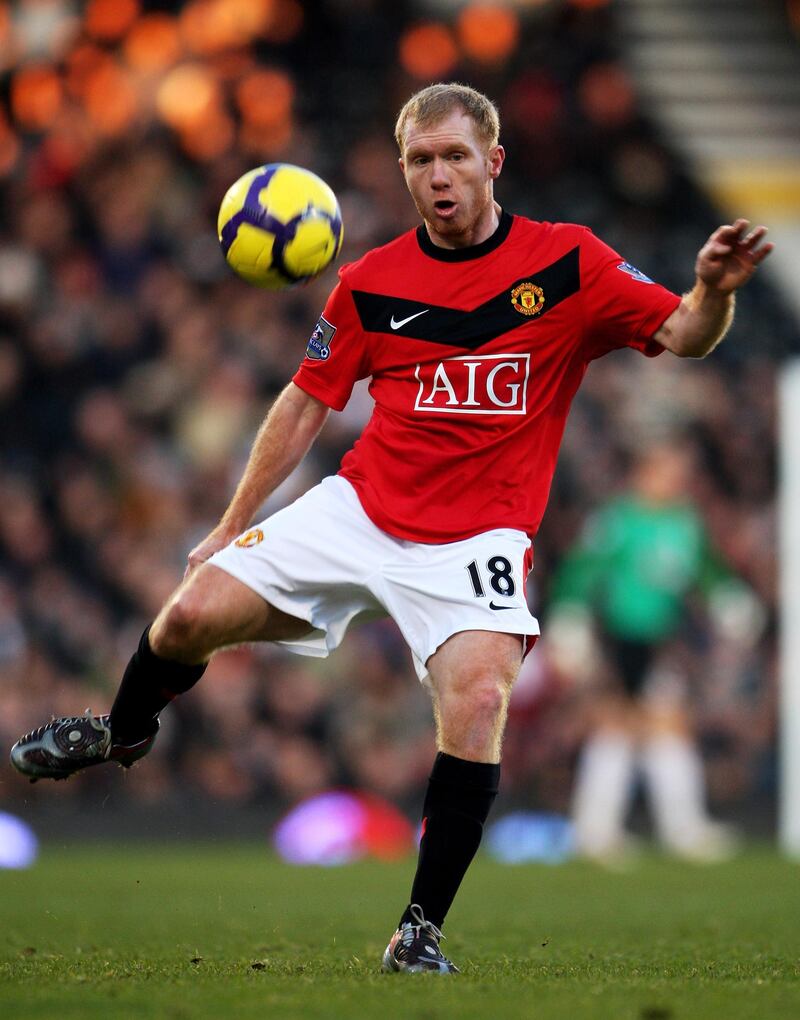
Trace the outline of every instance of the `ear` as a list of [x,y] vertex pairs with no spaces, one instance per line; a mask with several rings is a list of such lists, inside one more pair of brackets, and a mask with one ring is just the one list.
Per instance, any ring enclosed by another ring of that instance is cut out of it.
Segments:
[[490,177],[493,179],[499,178],[505,158],[505,153],[504,149],[500,144],[490,149],[488,155]]
[[398,164],[404,176],[405,176],[405,163],[403,158],[399,156],[398,163]]

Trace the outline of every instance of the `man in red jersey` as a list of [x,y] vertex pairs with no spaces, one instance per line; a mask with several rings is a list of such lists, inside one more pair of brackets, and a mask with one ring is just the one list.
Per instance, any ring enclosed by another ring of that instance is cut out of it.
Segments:
[[[384,955],[383,970],[454,972],[439,946],[443,920],[477,848],[499,781],[501,743],[509,695],[525,651],[539,631],[523,597],[531,540],[541,520],[570,403],[590,360],[626,345],[653,357],[667,349],[682,357],[703,357],[719,342],[731,322],[735,293],[772,248],[743,219],[717,229],[698,253],[694,288],[681,299],[653,282],[580,226],[534,222],[501,210],[492,191],[504,163],[497,111],[486,97],[463,85],[434,85],[410,98],[396,124],[401,169],[424,224],[345,268],[309,341],[305,361],[265,418],[231,504],[212,533],[191,552],[186,578],[145,633],[126,670],[110,715],[58,719],[22,737],[12,750],[12,763],[33,778],[59,778],[108,759],[128,766],[152,746],[162,708],[198,681],[215,650],[244,641],[274,641],[303,654],[326,655],[356,618],[389,613],[408,640],[420,678],[431,690],[439,746],[425,798],[419,861],[408,904]],[[368,377],[375,404],[373,415],[336,476],[326,479],[286,509],[251,527],[256,510],[304,457],[331,411],[344,408],[356,380]]]

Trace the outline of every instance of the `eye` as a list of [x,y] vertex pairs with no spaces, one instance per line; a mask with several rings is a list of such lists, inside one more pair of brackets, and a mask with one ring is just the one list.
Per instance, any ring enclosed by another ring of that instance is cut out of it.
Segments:
[[455,152],[450,155],[450,160],[456,162],[461,162],[464,158],[464,154],[460,152]]
[[414,158],[413,163],[416,166],[422,166],[426,165],[429,161],[427,157],[423,156],[418,156]]

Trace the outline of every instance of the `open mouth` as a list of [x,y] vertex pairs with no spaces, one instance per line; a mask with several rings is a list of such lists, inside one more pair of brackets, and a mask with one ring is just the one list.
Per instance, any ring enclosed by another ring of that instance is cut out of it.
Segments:
[[442,199],[434,202],[434,209],[440,216],[447,217],[452,216],[456,208],[456,204],[454,201],[447,199]]

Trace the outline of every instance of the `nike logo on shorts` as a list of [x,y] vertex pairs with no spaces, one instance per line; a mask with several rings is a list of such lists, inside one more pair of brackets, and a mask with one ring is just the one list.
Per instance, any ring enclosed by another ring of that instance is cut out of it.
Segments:
[[424,309],[424,310],[413,314],[400,320],[395,319],[393,314],[390,321],[390,325],[393,330],[397,330],[414,319],[426,313],[430,309]]
[[488,607],[493,610],[507,610],[515,608],[514,606],[510,605],[497,605],[491,600]]

